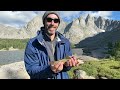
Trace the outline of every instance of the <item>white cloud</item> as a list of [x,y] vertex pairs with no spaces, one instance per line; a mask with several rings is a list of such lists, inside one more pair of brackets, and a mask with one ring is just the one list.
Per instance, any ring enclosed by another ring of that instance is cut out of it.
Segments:
[[109,19],[110,17],[110,15],[111,17],[113,12],[111,11],[95,11],[97,12],[93,11],[84,11],[82,14],[82,15],[84,18],[89,14],[94,17],[97,17],[102,16],[104,18]]
[[67,21],[71,21],[75,19],[80,17],[81,16],[84,18],[86,18],[88,14],[89,14],[94,17],[98,17],[101,16],[107,19],[110,19],[111,14],[112,16],[112,11],[60,11],[60,14],[63,19]]
[[93,15],[91,16],[97,16],[95,17],[101,16],[105,18],[109,18],[112,14],[112,11],[99,11],[91,14]]
[[26,22],[30,21],[31,19],[37,15],[35,12],[31,11],[0,11],[0,23],[3,24],[11,26],[16,26],[17,27],[24,26]]
[[[6,25],[10,26],[19,27],[23,26],[29,21],[32,19],[37,15],[43,15],[45,11],[0,11],[0,23]],[[76,18],[79,17],[80,13],[80,11],[60,11],[60,14],[62,18],[66,20],[71,21]]]
[[[39,15],[43,15],[45,11],[0,11],[0,23],[3,24],[11,26],[20,27],[25,25],[25,24],[36,16]],[[88,14],[92,14],[91,15],[96,17],[101,16],[105,18],[110,18],[110,16],[111,16],[113,12],[111,11],[59,11],[62,19],[64,19],[66,21],[70,22],[75,19],[81,17],[79,16],[83,16],[85,18]]]
[[61,11],[60,14],[62,18],[66,20],[71,21],[74,19],[79,18],[81,16],[84,18],[86,18],[88,14],[89,14],[94,17],[98,17],[101,16],[107,19],[110,19],[110,15],[111,16],[113,12],[111,11]]

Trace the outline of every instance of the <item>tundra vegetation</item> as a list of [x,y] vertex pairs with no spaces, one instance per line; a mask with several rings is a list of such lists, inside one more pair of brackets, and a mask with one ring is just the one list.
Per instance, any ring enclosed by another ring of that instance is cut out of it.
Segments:
[[102,59],[97,60],[99,61],[91,61],[93,60],[87,61],[83,64],[77,67],[72,68],[69,72],[68,70],[68,73],[71,79],[72,77],[73,79],[74,75],[73,71],[76,69],[84,70],[89,76],[93,76],[97,79],[99,79],[101,77],[105,77],[109,79],[120,79],[120,41],[118,41],[114,43],[110,42],[109,41],[107,48],[108,46],[108,49],[106,53],[107,54],[109,54],[109,57]]

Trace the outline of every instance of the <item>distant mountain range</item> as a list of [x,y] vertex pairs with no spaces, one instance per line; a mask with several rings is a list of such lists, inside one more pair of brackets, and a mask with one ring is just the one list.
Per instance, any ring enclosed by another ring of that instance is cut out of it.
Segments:
[[[114,42],[118,40],[120,40],[120,21],[114,20],[112,20],[106,19],[100,16],[97,18],[92,16],[88,14],[88,15],[85,19],[82,17],[80,17],[77,19],[68,24],[62,20],[61,21],[60,27],[58,29],[59,32],[63,34],[63,35],[69,39],[72,44],[76,44],[79,47],[92,47],[103,46],[107,44],[107,42]],[[42,21],[42,16],[36,16],[36,17],[32,19],[32,20],[28,22],[26,26],[22,27],[21,29],[17,29],[12,27],[3,25],[1,23],[0,28],[0,38],[15,39],[22,39],[31,38],[35,36],[36,36],[38,30],[40,30],[40,27],[43,26]]]

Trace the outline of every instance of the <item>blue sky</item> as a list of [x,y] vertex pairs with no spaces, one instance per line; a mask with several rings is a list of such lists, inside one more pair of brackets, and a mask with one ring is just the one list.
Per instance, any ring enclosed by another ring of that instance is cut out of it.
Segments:
[[[25,26],[25,24],[31,20],[36,16],[39,15],[44,15],[42,14],[46,11],[13,11],[15,12],[11,11],[0,11],[0,24],[6,24],[4,25],[10,26],[17,27],[17,28]],[[60,15],[63,20],[67,22],[71,22],[73,20],[80,17],[81,15],[83,18],[87,18],[85,17],[89,14],[95,17],[97,17],[101,16],[107,19],[120,20],[120,11],[59,11]]]
[[114,11],[112,14],[112,19],[116,20],[120,20],[120,11]]

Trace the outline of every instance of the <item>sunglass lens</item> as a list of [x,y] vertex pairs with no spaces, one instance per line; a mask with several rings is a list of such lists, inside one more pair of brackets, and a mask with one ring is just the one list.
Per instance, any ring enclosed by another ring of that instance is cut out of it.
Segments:
[[47,22],[51,22],[53,20],[51,18],[47,18]]
[[60,22],[60,20],[58,19],[47,18],[47,22],[52,22],[53,19],[55,24],[56,23]]
[[54,23],[58,23],[59,21],[59,19],[54,19]]

